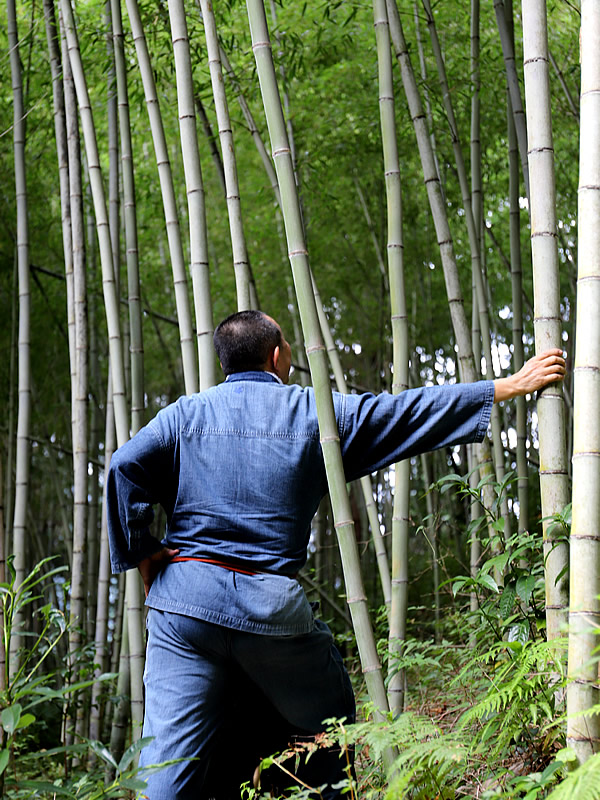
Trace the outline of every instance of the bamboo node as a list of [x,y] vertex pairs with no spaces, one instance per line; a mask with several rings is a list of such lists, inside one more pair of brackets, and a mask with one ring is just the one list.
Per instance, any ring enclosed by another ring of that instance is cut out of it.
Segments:
[[530,64],[532,64],[538,62],[548,63],[548,58],[544,56],[538,56],[525,60],[524,61],[524,66]]
[[387,249],[404,249],[404,245],[401,243],[388,243],[387,245]]
[[336,435],[325,435],[320,438],[321,443],[325,442],[334,441],[339,441],[339,437]]
[[346,519],[348,520],[343,520],[336,523],[334,523],[334,528],[336,529],[344,527],[348,525],[353,525],[353,520],[351,519]]
[[314,352],[323,351],[327,348],[322,344],[318,344],[316,345],[308,346],[306,347],[306,351],[307,355],[309,355]]
[[254,50],[255,50],[263,48],[271,48],[271,43],[268,41],[260,41],[253,43],[252,48]]
[[294,250],[288,251],[288,257],[290,258],[298,256],[308,256],[308,251],[305,249],[298,249]]
[[[585,679],[571,678],[572,683],[583,686],[588,686],[594,688],[598,688],[598,684],[597,684],[592,681],[586,681]],[[583,737],[578,741],[588,741],[592,740],[593,741],[598,740],[591,737]],[[569,738],[574,738],[573,736]]]
[[273,150],[272,154],[274,158],[278,156],[283,155],[290,154],[291,152],[290,148],[288,147],[280,147]]
[[528,156],[533,154],[540,153],[554,153],[554,148],[552,147],[543,146],[543,147],[532,148],[528,150]]
[[353,604],[359,602],[366,602],[366,598],[363,593],[363,595],[358,596],[354,596],[350,598],[349,599],[348,597],[346,601],[348,605]]
[[382,665],[378,664],[376,665],[364,667],[362,669],[362,673],[365,674],[373,672],[380,671],[381,670],[381,666]]
[[552,238],[557,238],[557,236],[556,232],[548,231],[542,231],[538,232],[535,232],[531,234],[531,239],[543,237]]

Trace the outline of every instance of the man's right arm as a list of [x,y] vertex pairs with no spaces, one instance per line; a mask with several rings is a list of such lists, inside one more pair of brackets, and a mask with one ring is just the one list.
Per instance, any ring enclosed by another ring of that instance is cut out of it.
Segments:
[[486,433],[493,403],[539,390],[548,384],[564,377],[564,361],[560,350],[551,350],[528,361],[523,368],[512,376],[494,381],[434,386],[408,390],[398,395],[381,394],[377,396],[369,394],[340,396],[340,431],[342,452],[347,480],[353,480],[397,461],[425,452],[443,447],[472,442],[482,441]]
[[495,391],[494,402],[499,402],[535,392],[554,382],[560,381],[564,379],[566,367],[561,349],[550,349],[528,360],[518,372],[507,377],[494,380]]

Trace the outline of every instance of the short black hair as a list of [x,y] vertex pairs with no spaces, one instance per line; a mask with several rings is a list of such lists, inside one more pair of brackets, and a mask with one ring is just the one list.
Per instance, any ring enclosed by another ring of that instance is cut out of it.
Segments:
[[232,314],[220,323],[215,330],[213,340],[216,352],[225,375],[246,371],[257,370],[262,370],[274,348],[280,345],[282,336],[279,326],[263,312],[256,310],[247,310]]

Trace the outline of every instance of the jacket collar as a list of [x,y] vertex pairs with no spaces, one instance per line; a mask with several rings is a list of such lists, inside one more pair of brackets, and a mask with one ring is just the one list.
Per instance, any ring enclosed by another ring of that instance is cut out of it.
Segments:
[[249,381],[270,382],[282,384],[282,382],[274,373],[263,371],[247,371],[243,372],[233,373],[226,377],[226,382],[245,381]]

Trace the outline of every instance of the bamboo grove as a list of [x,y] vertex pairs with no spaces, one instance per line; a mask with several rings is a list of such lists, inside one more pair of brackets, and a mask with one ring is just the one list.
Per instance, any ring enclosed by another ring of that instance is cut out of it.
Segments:
[[[599,749],[597,674],[598,578],[600,337],[598,326],[600,139],[600,9],[597,2],[496,1],[463,8],[421,0],[373,0],[373,4],[187,0],[89,2],[8,0],[3,23],[0,161],[2,196],[1,250],[2,376],[0,580],[20,586],[37,563],[52,557],[43,570],[66,566],[51,582],[51,601],[68,619],[68,633],[49,656],[64,687],[87,681],[63,713],[61,741],[103,740],[116,755],[141,734],[144,649],[142,589],[136,572],[116,580],[109,571],[102,491],[111,454],[165,404],[221,380],[211,343],[215,323],[236,309],[261,308],[278,319],[294,345],[294,380],[315,386],[330,493],[314,519],[309,559],[302,578],[339,634],[356,642],[356,676],[381,720],[409,709],[417,688],[405,654],[410,640],[473,642],[473,630],[449,631],[457,613],[477,612],[486,593],[532,603],[510,576],[511,553],[529,536],[518,565],[524,576],[538,558],[543,609],[537,609],[538,635],[556,644],[569,675],[566,699],[557,699],[563,737],[581,765]],[[410,386],[498,377],[547,347],[565,347],[571,368],[565,384],[496,409],[484,444],[428,454],[346,487],[330,391],[402,391]],[[19,640],[4,638],[2,690],[19,666]],[[13,621],[27,631],[39,624],[28,606]],[[506,634],[523,640],[533,633],[513,625]],[[398,753],[388,746],[383,760],[390,769]],[[103,674],[119,674],[110,692]],[[166,522],[158,509],[156,531]]]

